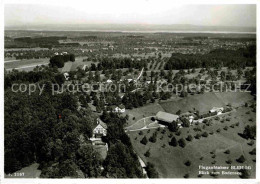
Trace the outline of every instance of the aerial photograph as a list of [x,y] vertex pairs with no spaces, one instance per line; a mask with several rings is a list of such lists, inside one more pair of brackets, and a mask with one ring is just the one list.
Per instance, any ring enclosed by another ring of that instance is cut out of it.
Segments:
[[98,0],[91,3],[62,3],[16,4],[4,4],[4,11],[4,82],[4,142],[4,180],[34,178],[39,180],[49,178],[72,179],[76,178],[83,179],[135,178],[146,179],[160,178],[177,179],[256,179],[256,63],[257,25],[256,4],[175,4],[156,0],[124,1],[104,1]]

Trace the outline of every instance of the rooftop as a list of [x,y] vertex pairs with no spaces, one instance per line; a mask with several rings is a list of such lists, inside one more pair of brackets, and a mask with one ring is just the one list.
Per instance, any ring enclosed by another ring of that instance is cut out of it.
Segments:
[[180,117],[177,115],[172,114],[165,112],[159,111],[156,115],[157,120],[164,121],[164,122],[173,123],[171,122],[175,121]]

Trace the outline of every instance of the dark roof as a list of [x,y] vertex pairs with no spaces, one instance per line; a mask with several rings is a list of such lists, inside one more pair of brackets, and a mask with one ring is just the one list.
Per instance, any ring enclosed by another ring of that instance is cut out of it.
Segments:
[[97,123],[101,125],[104,129],[107,129],[107,124],[102,121],[102,120],[98,118],[97,121]]
[[157,120],[166,122],[171,123],[174,121],[175,121],[180,117],[177,115],[172,114],[165,112],[160,111],[156,114],[156,118]]

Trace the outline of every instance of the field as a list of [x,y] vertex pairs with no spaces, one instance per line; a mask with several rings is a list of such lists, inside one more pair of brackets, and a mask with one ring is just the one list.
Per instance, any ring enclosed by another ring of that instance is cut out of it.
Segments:
[[[31,165],[23,168],[21,170],[14,172],[16,173],[10,174],[13,176],[5,175],[5,178],[39,178],[41,173],[41,170],[38,170],[39,164],[37,163],[35,163]],[[16,176],[14,175],[18,175],[21,174],[21,176]]]
[[34,67],[38,65],[45,65],[49,63],[49,59],[47,58],[43,58],[45,59],[34,59],[22,60],[6,61],[4,65],[5,69],[10,70],[15,68],[17,69],[24,70],[28,71],[33,70]]
[[129,126],[135,123],[136,121],[141,119],[145,117],[151,116],[155,116],[158,111],[164,111],[164,109],[158,104],[151,104],[141,107],[130,110],[126,110],[126,113],[124,113],[129,115],[129,120],[127,126]]
[[214,107],[223,107],[229,103],[234,106],[238,106],[243,105],[247,102],[251,100],[253,100],[253,95],[252,97],[249,93],[239,92],[234,93],[234,92],[213,93],[209,92],[211,93],[206,93],[197,95],[189,96],[183,99],[160,103],[160,104],[165,111],[171,113],[175,114],[178,110],[182,110],[180,111],[185,112],[191,111],[194,108],[200,112],[200,113],[204,113],[209,111],[210,110]]
[[[254,124],[256,115],[252,110],[252,108],[246,107],[242,107],[233,112],[229,115],[221,116],[224,121],[216,120],[212,120],[212,125],[203,127],[202,124],[193,126],[188,128],[182,128],[180,136],[174,135],[176,139],[185,138],[189,135],[195,136],[197,132],[192,128],[196,127],[200,127],[203,132],[213,132],[213,135],[209,134],[208,137],[202,137],[199,139],[193,139],[192,142],[186,141],[186,146],[183,148],[179,146],[175,147],[169,145],[171,133],[168,130],[164,133],[155,129],[143,131],[143,135],[140,135],[139,132],[128,132],[129,135],[134,148],[138,155],[146,162],[150,162],[154,164],[161,178],[183,178],[185,174],[189,174],[189,177],[193,178],[197,178],[199,173],[199,165],[212,166],[212,162],[215,161],[217,166],[226,166],[230,165],[235,166],[239,165],[250,166],[252,167],[251,171],[251,177],[255,179],[255,162],[252,160],[256,159],[255,155],[248,154],[255,147],[255,143],[253,146],[247,145],[250,141],[242,138],[237,134],[243,132],[245,125],[250,124]],[[148,141],[147,145],[140,144],[140,140],[145,136],[148,138],[156,131],[158,131],[157,140],[155,144]],[[234,175],[221,175],[220,173],[219,178],[237,178],[240,176]],[[236,159],[240,157],[243,154],[246,160],[243,164],[237,162]],[[150,150],[150,157],[145,157],[144,154],[148,150]],[[191,163],[190,167],[184,164],[188,159]],[[232,164],[226,164],[227,159],[232,159]],[[239,126],[230,127],[230,126],[238,122],[239,122]],[[208,178],[213,177],[208,175],[203,175],[202,178]],[[230,154],[223,153],[228,149],[230,150]],[[227,125],[228,130],[222,129]],[[221,130],[218,134],[217,129]],[[226,120],[229,116],[230,120]],[[229,172],[233,170],[225,170]]]

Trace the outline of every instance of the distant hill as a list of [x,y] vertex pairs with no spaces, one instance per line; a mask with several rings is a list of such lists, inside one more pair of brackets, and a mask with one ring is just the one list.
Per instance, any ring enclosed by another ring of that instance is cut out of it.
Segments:
[[36,30],[63,31],[115,31],[119,32],[123,31],[150,32],[148,31],[155,32],[248,32],[252,33],[256,32],[256,27],[246,27],[224,26],[202,26],[186,24],[159,25],[145,24],[72,24],[49,24],[47,25],[34,25],[12,26],[7,26],[6,25],[5,30]]

